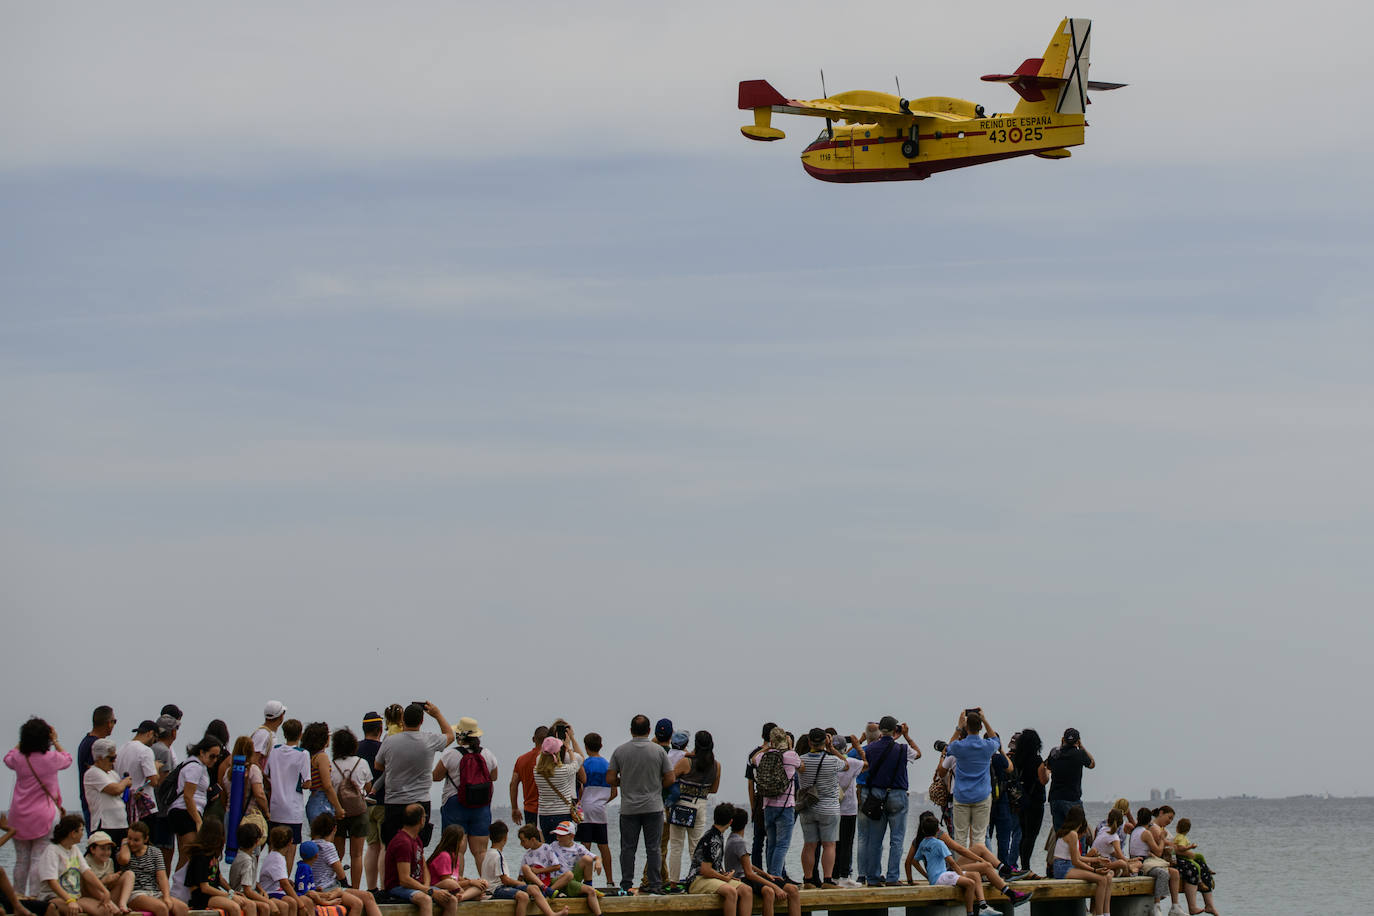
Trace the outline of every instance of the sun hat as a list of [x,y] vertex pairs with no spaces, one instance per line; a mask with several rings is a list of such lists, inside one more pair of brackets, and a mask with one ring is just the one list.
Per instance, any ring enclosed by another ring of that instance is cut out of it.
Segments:
[[458,722],[454,727],[455,735],[466,735],[469,737],[482,737],[483,733],[474,717],[465,716],[460,718]]

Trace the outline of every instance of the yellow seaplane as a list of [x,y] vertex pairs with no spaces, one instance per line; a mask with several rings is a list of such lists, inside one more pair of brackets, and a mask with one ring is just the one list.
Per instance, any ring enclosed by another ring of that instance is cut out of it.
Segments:
[[1026,155],[1058,160],[1070,157],[1069,147],[1083,144],[1089,92],[1116,89],[1126,85],[1088,80],[1091,19],[1064,18],[1041,58],[1026,59],[1014,73],[983,75],[983,81],[1008,83],[1021,99],[1012,113],[987,115],[981,105],[950,97],[903,98],[884,92],[861,90],[844,92],[814,100],[786,99],[764,79],[739,82],[739,109],[753,109],[754,123],[740,128],[745,137],[763,142],[784,139],[784,132],[770,125],[773,112],[825,118],[827,127],[800,155],[806,172],[817,179],[838,183],[926,179],[930,174]]

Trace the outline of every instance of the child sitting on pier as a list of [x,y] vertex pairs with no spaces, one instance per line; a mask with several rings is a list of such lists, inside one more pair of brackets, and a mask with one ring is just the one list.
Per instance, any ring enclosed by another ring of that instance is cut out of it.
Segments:
[[[1178,871],[1190,912],[1194,914],[1205,913],[1218,914],[1213,900],[1214,882],[1213,873],[1202,855],[1196,852],[1197,845],[1189,841],[1188,835],[1191,830],[1191,821],[1187,818],[1181,818],[1178,823],[1178,828],[1173,840],[1173,847],[1175,854],[1175,865]],[[1200,888],[1205,905],[1200,911],[1196,906],[1196,894]]]
[[1136,873],[1139,868],[1139,863],[1126,857],[1118,837],[1124,821],[1124,816],[1120,810],[1114,808],[1109,811],[1107,818],[1099,828],[1090,850],[1102,860],[1118,876],[1128,876]]
[[[576,869],[567,867],[557,844],[544,844],[539,826],[527,824],[520,829],[518,836],[522,846],[526,851],[522,861],[521,874],[528,882],[541,884],[548,897],[560,892],[569,896],[581,895],[586,896],[588,910],[595,916],[601,916],[600,896],[590,881],[591,876],[583,873],[580,861]],[[563,821],[554,830],[554,835],[571,837],[575,831],[570,822]]]
[[510,877],[504,858],[504,848],[508,840],[508,827],[504,821],[495,821],[490,826],[489,838],[490,844],[482,859],[479,869],[480,878],[490,886],[488,896],[493,900],[514,900],[514,916],[526,916],[528,903],[533,899],[543,916],[568,916],[569,910],[566,906],[557,911],[553,910],[545,897],[539,884],[526,882]]
[[330,903],[342,905],[353,916],[364,910],[368,916],[382,916],[376,901],[371,894],[350,889],[336,846],[333,841],[337,831],[337,821],[334,815],[323,811],[311,821],[311,837],[316,846],[316,856],[309,862],[316,891]]
[[949,847],[936,836],[941,832],[941,824],[932,812],[924,812],[919,820],[917,834],[910,847],[905,863],[907,884],[914,884],[912,870],[914,865],[930,886],[945,886],[956,887],[962,891],[968,916],[976,916],[986,904],[983,893],[981,879],[976,875],[963,873]]
[[796,884],[788,882],[784,878],[763,872],[753,864],[749,844],[742,834],[749,821],[749,811],[738,807],[732,816],[731,825],[732,832],[725,844],[724,855],[725,869],[761,896],[763,916],[773,916],[776,899],[781,897],[786,899],[789,916],[800,916],[800,890]]
[[467,879],[461,874],[466,844],[466,834],[463,828],[456,824],[451,824],[443,830],[436,848],[427,861],[431,885],[448,891],[458,896],[461,902],[480,899],[487,889],[486,881]]

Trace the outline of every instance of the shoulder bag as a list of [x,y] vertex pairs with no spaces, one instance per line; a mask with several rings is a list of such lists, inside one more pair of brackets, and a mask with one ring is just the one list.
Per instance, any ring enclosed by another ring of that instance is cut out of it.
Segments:
[[46,786],[38,775],[32,764],[30,757],[26,753],[25,760],[35,780],[39,785],[48,799],[57,809],[59,817],[65,817],[66,811],[62,804]]

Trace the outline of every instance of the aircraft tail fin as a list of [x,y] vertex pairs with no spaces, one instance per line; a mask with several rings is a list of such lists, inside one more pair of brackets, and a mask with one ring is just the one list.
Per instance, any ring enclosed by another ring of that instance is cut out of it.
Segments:
[[1008,83],[1022,98],[1014,112],[1019,115],[1056,113],[1071,114],[1084,114],[1088,103],[1088,90],[1102,91],[1119,88],[1125,84],[1089,81],[1091,19],[1064,18],[1060,23],[1042,57],[1027,59],[1011,74],[992,74],[981,77],[984,81]]

